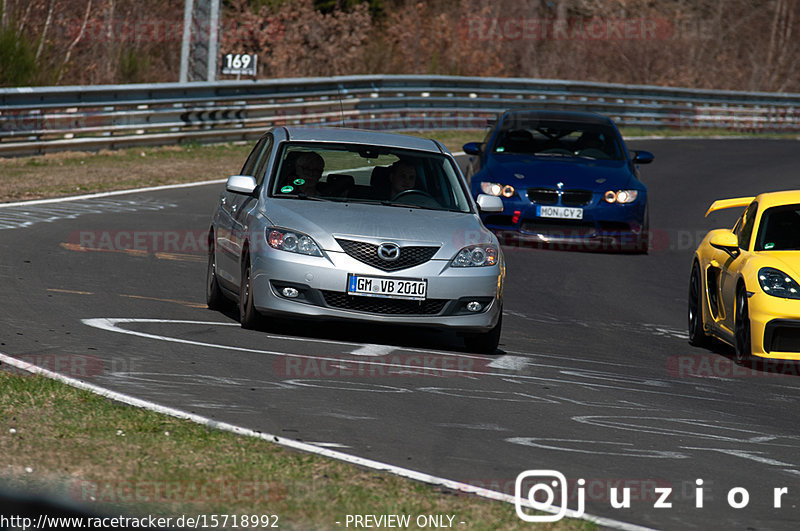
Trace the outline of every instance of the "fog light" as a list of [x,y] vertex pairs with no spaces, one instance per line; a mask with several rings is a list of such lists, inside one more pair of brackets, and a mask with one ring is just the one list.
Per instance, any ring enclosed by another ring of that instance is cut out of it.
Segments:
[[281,291],[282,295],[287,298],[296,298],[299,296],[299,292],[296,288],[290,287],[284,287]]
[[483,309],[483,305],[479,302],[475,301],[471,301],[466,304],[466,309],[471,312],[478,312]]

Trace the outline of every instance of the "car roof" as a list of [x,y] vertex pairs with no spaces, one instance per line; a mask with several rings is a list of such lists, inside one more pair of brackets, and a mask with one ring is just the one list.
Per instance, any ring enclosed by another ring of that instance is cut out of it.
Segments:
[[502,122],[510,118],[519,117],[531,120],[542,120],[572,122],[588,124],[609,125],[613,124],[612,120],[605,116],[596,113],[588,112],[564,111],[537,109],[511,109],[504,112],[502,116]]
[[327,142],[372,145],[441,153],[442,151],[437,143],[432,140],[407,135],[337,127],[326,128],[318,127],[295,127],[285,126],[288,141]]

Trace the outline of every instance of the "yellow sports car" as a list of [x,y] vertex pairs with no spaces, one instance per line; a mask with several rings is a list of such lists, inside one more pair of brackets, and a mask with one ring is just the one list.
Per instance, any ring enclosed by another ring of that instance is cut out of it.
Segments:
[[696,250],[691,269],[688,312],[690,344],[699,346],[707,344],[711,335],[735,347],[737,363],[745,363],[751,356],[800,361],[800,190],[761,194],[757,196],[720,200],[713,203],[705,215],[721,209],[746,207],[732,229],[710,230]]

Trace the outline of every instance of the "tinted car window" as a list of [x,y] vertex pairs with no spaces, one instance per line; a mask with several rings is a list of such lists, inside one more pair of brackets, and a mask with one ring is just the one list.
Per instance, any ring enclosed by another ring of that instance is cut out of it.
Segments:
[[503,124],[493,147],[493,152],[501,154],[533,154],[539,156],[566,156],[605,160],[623,160],[622,153],[616,132],[613,127],[601,124],[587,124],[571,122],[535,120],[527,121],[523,118],[515,117]]
[[800,250],[800,205],[787,205],[770,208],[763,213],[754,250],[758,251],[769,250]]
[[737,232],[738,242],[738,246],[742,249],[748,249],[755,221],[756,211],[757,213],[758,203],[752,202],[743,215],[742,221],[738,224],[736,224],[742,228]]
[[266,172],[273,141],[272,135],[267,135],[264,139],[265,141],[261,149],[262,149],[260,156],[259,156],[253,171],[253,176],[256,177],[256,181],[258,185],[262,184],[264,180]]
[[254,173],[255,168],[264,152],[264,148],[268,138],[265,136],[258,141],[248,157],[240,173],[242,175],[255,176]]

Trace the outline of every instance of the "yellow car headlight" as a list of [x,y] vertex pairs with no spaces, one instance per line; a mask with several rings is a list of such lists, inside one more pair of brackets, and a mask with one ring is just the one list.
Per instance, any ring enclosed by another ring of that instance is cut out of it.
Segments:
[[795,299],[800,299],[800,285],[789,276],[780,270],[767,267],[759,269],[758,276],[759,283],[763,291],[769,295],[782,298]]

